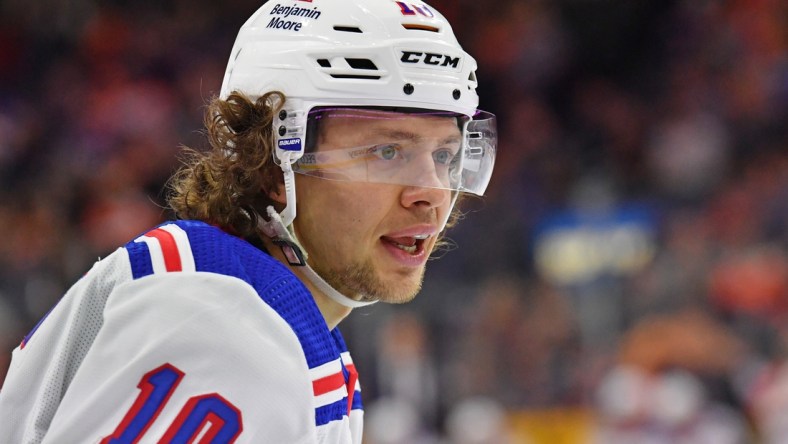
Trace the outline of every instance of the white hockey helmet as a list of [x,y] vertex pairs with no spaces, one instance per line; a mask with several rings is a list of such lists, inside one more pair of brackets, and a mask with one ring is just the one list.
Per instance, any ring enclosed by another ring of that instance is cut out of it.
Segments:
[[241,28],[235,42],[226,71],[220,95],[226,98],[234,89],[254,97],[270,91],[281,91],[289,98],[324,105],[405,107],[443,110],[474,116],[478,103],[475,60],[461,48],[447,20],[435,9],[418,0],[405,2],[386,0],[271,0],[254,13]]

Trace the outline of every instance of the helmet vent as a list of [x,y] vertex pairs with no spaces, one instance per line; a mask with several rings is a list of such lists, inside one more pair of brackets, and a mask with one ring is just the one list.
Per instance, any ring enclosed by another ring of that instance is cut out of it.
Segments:
[[338,58],[316,58],[316,63],[322,68],[321,71],[333,78],[338,79],[348,79],[377,80],[381,79],[385,72],[380,70],[372,60],[365,58],[340,57]]
[[432,26],[422,24],[408,23],[403,23],[402,25],[405,29],[410,30],[416,30],[433,32],[438,33],[440,32],[440,28]]
[[373,80],[378,80],[382,77],[378,75],[349,74],[331,74],[331,78],[342,79],[352,79]]
[[332,28],[336,31],[342,32],[359,33],[363,33],[363,32],[360,28],[351,26],[335,26]]
[[354,69],[369,70],[378,70],[377,66],[369,59],[349,58],[344,58],[350,67]]

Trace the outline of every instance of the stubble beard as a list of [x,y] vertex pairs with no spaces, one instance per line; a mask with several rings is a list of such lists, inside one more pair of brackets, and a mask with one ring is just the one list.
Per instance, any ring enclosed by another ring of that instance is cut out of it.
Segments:
[[395,304],[407,303],[414,299],[421,289],[424,273],[424,269],[420,270],[417,277],[405,276],[394,282],[387,282],[379,277],[371,261],[364,261],[348,265],[342,269],[321,270],[319,266],[314,267],[316,272],[332,287],[342,294],[352,299],[367,301],[375,300]]

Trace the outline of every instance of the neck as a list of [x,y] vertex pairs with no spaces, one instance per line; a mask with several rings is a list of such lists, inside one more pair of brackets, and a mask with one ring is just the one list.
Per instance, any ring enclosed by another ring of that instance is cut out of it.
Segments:
[[329,297],[322,291],[305,275],[303,267],[295,266],[291,266],[285,256],[280,247],[274,244],[266,237],[262,236],[266,248],[270,254],[290,269],[308,289],[313,297],[329,329],[333,330],[353,309],[340,304]]

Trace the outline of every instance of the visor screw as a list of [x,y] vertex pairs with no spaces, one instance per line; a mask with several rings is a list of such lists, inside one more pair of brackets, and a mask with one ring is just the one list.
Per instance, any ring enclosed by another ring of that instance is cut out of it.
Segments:
[[287,117],[287,111],[285,110],[281,110],[278,115],[279,119],[280,120],[284,121]]
[[452,95],[455,100],[459,100],[461,96],[461,92],[459,89],[455,89],[452,94]]
[[403,92],[407,95],[411,95],[414,91],[414,87],[412,84],[408,83],[406,84],[405,84],[403,88]]
[[278,132],[280,136],[284,136],[286,133],[286,128],[285,126],[281,126],[278,128]]

